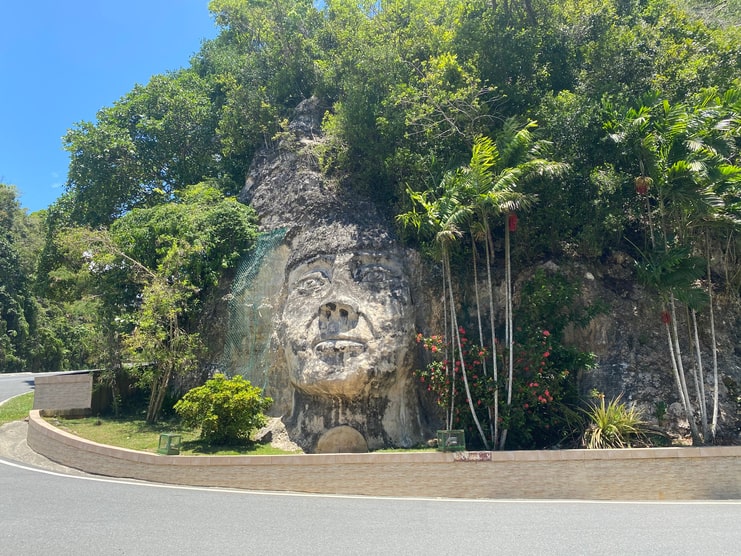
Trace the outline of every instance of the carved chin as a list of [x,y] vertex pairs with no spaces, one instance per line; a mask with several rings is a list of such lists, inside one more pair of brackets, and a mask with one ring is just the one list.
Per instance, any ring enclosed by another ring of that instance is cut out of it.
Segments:
[[367,358],[360,355],[353,356],[344,351],[334,351],[322,345],[323,349],[314,353],[313,357],[307,358],[299,371],[294,377],[294,386],[298,389],[313,395],[322,395],[352,397],[356,396],[363,392],[370,380]]

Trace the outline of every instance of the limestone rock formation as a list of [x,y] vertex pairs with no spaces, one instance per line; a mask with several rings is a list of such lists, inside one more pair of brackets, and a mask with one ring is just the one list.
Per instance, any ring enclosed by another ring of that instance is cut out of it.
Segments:
[[[440,333],[440,292],[434,294],[439,283],[417,254],[398,245],[390,223],[371,202],[349,196],[318,170],[315,147],[322,141],[320,126],[323,109],[315,98],[300,104],[286,134],[275,147],[261,151],[256,157],[239,200],[251,203],[259,214],[262,230],[274,239],[251,263],[234,288],[231,321],[241,323],[225,352],[231,372],[241,372],[275,399],[273,414],[282,418],[291,439],[307,451],[359,451],[389,446],[405,447],[420,444],[433,436],[438,425],[436,413],[411,373],[421,365],[413,340],[415,332]],[[583,396],[593,389],[637,404],[651,420],[659,406],[667,406],[664,425],[680,435],[687,433],[687,424],[678,402],[655,302],[635,282],[633,262],[627,255],[616,254],[609,260],[587,266],[574,260],[550,261],[542,265],[547,271],[563,273],[580,283],[584,302],[599,300],[608,308],[584,329],[571,329],[566,340],[597,356],[596,369],[580,374],[579,385]],[[720,389],[722,434],[735,435],[737,405],[731,390],[741,384],[741,346],[737,334],[741,320],[741,309],[727,306],[716,310],[721,374]],[[707,322],[701,321],[701,345],[709,346]],[[518,284],[532,275],[535,269],[519,269]],[[712,393],[711,375],[706,370],[707,397]],[[461,291],[461,298],[474,298],[471,292]],[[505,297],[495,292],[499,306]],[[711,361],[705,346],[705,361]]]
[[[262,323],[244,335],[261,336],[270,344],[262,356],[266,390],[275,400],[274,412],[282,416],[291,438],[307,451],[357,451],[389,446],[414,446],[430,436],[433,428],[412,374],[416,351],[414,339],[418,323],[415,302],[423,295],[417,283],[419,274],[418,256],[397,244],[391,226],[370,202],[347,196],[317,170],[312,149],[321,138],[319,128],[322,113],[318,101],[312,98],[300,104],[286,136],[272,149],[266,149],[257,156],[240,199],[256,208],[263,232],[284,230],[283,240],[265,256],[250,283],[235,292],[235,310],[257,315],[251,318]],[[256,349],[231,349],[232,371],[244,360],[256,357]]]

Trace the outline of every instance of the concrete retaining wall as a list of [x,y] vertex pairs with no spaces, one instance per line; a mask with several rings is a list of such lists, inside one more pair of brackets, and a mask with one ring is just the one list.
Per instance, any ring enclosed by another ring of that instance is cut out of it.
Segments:
[[260,490],[412,497],[635,500],[741,499],[741,447],[678,448],[448,453],[437,452],[256,456],[166,456],[115,448],[87,441],[51,426],[34,409],[29,418],[28,444],[35,451],[56,462],[91,473],[167,483]]
[[47,410],[62,410],[77,413],[89,413],[91,406],[93,378],[92,372],[85,371],[80,373],[46,376],[37,375],[34,380],[35,384],[34,391],[34,409]]

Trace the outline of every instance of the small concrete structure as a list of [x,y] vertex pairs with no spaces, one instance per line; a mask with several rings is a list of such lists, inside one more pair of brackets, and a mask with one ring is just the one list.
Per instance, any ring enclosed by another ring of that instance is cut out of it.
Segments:
[[658,500],[741,499],[741,447],[663,448],[609,450],[569,450],[494,452],[432,452],[258,456],[168,456],[122,449],[91,442],[53,427],[35,410],[30,413],[27,442],[32,449],[58,463],[95,474],[177,484],[257,490],[406,497],[425,497],[506,499]]
[[76,414],[89,415],[91,411],[93,376],[93,371],[81,371],[79,372],[47,376],[39,375],[35,377],[34,402],[33,409],[52,411],[63,414]]

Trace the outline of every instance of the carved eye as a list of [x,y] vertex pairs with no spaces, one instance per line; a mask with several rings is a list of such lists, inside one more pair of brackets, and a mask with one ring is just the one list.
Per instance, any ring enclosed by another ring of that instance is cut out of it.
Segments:
[[321,290],[329,283],[328,277],[321,271],[314,271],[304,276],[294,284],[294,290],[302,295],[308,295],[319,292]]
[[357,270],[356,281],[364,283],[378,284],[387,282],[397,279],[396,275],[386,268],[379,265],[366,265]]

